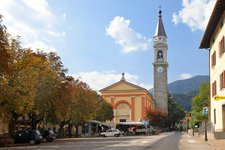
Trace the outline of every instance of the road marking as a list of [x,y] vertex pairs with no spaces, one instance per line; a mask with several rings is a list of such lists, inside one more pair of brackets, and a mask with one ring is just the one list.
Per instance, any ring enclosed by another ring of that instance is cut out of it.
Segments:
[[192,140],[188,140],[189,143],[196,143],[196,141]]
[[142,141],[144,142],[140,142],[142,143],[145,144],[143,143],[148,143],[148,141]]

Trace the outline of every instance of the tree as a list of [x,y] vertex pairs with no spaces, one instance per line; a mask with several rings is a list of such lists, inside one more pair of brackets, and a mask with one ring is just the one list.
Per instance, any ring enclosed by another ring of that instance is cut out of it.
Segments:
[[3,25],[2,24],[2,17],[4,16],[0,15],[0,57],[1,55],[0,60],[0,82],[3,82],[2,79],[5,73],[9,73],[10,65],[11,61],[11,57],[9,49],[10,49],[9,36],[9,35],[6,30],[7,30],[5,26]]
[[176,123],[179,123],[181,119],[182,120],[185,116],[185,113],[183,107],[175,102],[173,98],[172,98],[170,94],[169,93],[168,102],[168,114],[169,128],[172,124],[172,129],[174,129]]
[[81,125],[82,125],[89,120],[93,119],[93,118],[95,111],[96,108],[93,106],[96,106],[96,92],[90,89],[90,87],[85,83],[78,80],[75,80],[73,90],[74,90],[73,95],[73,101],[69,110],[70,110],[69,113],[71,119],[71,123],[75,125],[76,129],[77,129],[76,136],[78,136],[78,126]]
[[96,111],[94,119],[100,121],[104,122],[104,121],[108,120],[112,120],[114,116],[113,111],[113,109],[110,103],[106,102],[106,100],[102,97],[99,95],[97,95],[97,106],[99,107],[96,107]]
[[203,109],[204,105],[209,106],[210,106],[210,92],[209,83],[202,83],[199,88],[198,96],[197,94],[192,100],[192,113],[191,111],[192,117],[194,121],[192,121],[194,125],[195,124],[203,121],[203,119],[205,119],[203,115]]
[[31,50],[25,50],[21,49],[18,40],[13,40],[15,41],[12,41],[11,49],[13,53],[13,60],[14,60],[11,66],[11,70],[10,74],[6,77],[6,81],[4,85],[0,87],[2,87],[3,93],[2,92],[1,106],[3,110],[2,117],[5,121],[9,121],[9,130],[11,134],[13,132],[15,128],[15,124],[19,116],[27,116],[34,108],[36,98],[37,94],[37,85],[39,85],[39,81],[40,75],[42,71],[47,65],[46,61],[44,61],[35,55],[34,54]]
[[52,123],[56,123],[56,111],[55,102],[58,97],[59,88],[64,81],[65,79],[65,74],[67,70],[63,68],[63,65],[61,61],[59,56],[55,53],[51,52],[50,53],[46,53],[38,51],[35,55],[40,58],[47,63],[43,69],[39,72],[39,76],[37,88],[37,95],[35,101],[34,109],[29,113],[29,117],[31,118],[32,129],[36,129],[38,123],[42,121],[45,123],[49,122]]
[[150,109],[147,109],[146,115],[146,119],[149,120],[150,124],[151,125],[157,127],[164,128],[165,126],[165,124],[167,120],[167,114],[161,110],[159,109],[155,109],[157,108],[153,109],[149,108]]
[[[69,134],[73,125],[74,125],[76,129],[78,129],[78,126],[81,125],[94,118],[96,111],[96,107],[94,107],[97,103],[97,96],[98,98],[96,91],[91,90],[87,84],[77,79],[77,80],[71,77],[67,77],[67,79],[60,89],[59,96],[59,98],[56,103],[57,116],[59,121],[60,121],[60,136],[63,136],[63,126],[68,125]],[[77,132],[76,134],[78,135],[78,130],[76,130]]]

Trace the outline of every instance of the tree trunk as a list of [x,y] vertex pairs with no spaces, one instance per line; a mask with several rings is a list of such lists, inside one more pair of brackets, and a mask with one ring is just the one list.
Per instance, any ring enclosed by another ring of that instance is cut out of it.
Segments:
[[72,138],[72,126],[74,126],[70,123],[69,125],[68,123],[68,137],[71,138]]
[[75,137],[78,137],[78,125],[75,125],[76,132],[75,133]]
[[43,118],[39,119],[37,119],[37,115],[35,114],[30,114],[29,116],[31,120],[31,128],[32,130],[36,130],[37,128],[37,124],[43,120]]
[[36,130],[37,126],[37,122],[36,121],[32,121],[31,124],[31,128],[32,130]]
[[9,133],[11,137],[13,134],[14,134],[16,126],[16,120],[15,119],[11,119],[8,125]]
[[64,127],[63,129],[64,125],[62,124],[60,124],[60,126],[58,130],[58,136],[59,138],[63,138],[64,136]]
[[59,138],[62,138],[66,136],[66,134],[64,130],[64,126],[70,122],[71,121],[67,121],[63,120],[64,121],[61,121],[59,126],[58,133]]

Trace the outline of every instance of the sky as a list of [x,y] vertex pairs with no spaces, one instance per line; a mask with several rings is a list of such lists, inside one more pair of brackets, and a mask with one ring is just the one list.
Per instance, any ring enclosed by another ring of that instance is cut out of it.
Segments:
[[208,75],[209,52],[206,50],[200,50],[199,46],[216,0],[116,0],[19,0],[0,0],[0,14],[3,15],[3,24],[6,25],[8,31],[13,37],[20,36],[23,48],[27,48],[38,49],[47,52],[54,51],[60,56],[65,68],[69,70],[68,74],[88,83],[91,88],[95,90],[99,90],[119,81],[123,72],[127,81],[148,89],[153,88],[153,37],[155,32],[158,16],[159,6],[162,6],[162,14],[164,26],[167,35],[168,49],[168,61],[169,65],[168,72],[168,82],[185,79],[198,75]]

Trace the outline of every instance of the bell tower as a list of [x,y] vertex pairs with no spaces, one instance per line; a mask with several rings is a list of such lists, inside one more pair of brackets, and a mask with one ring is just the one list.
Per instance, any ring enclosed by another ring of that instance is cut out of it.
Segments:
[[162,18],[162,12],[161,7],[159,11],[158,21],[154,37],[154,46],[153,44],[154,50],[154,60],[153,64],[154,70],[154,99],[156,103],[156,108],[158,108],[167,113],[168,113],[168,93],[167,74],[168,69],[167,54],[167,48],[168,50],[167,43],[167,38],[163,23]]

